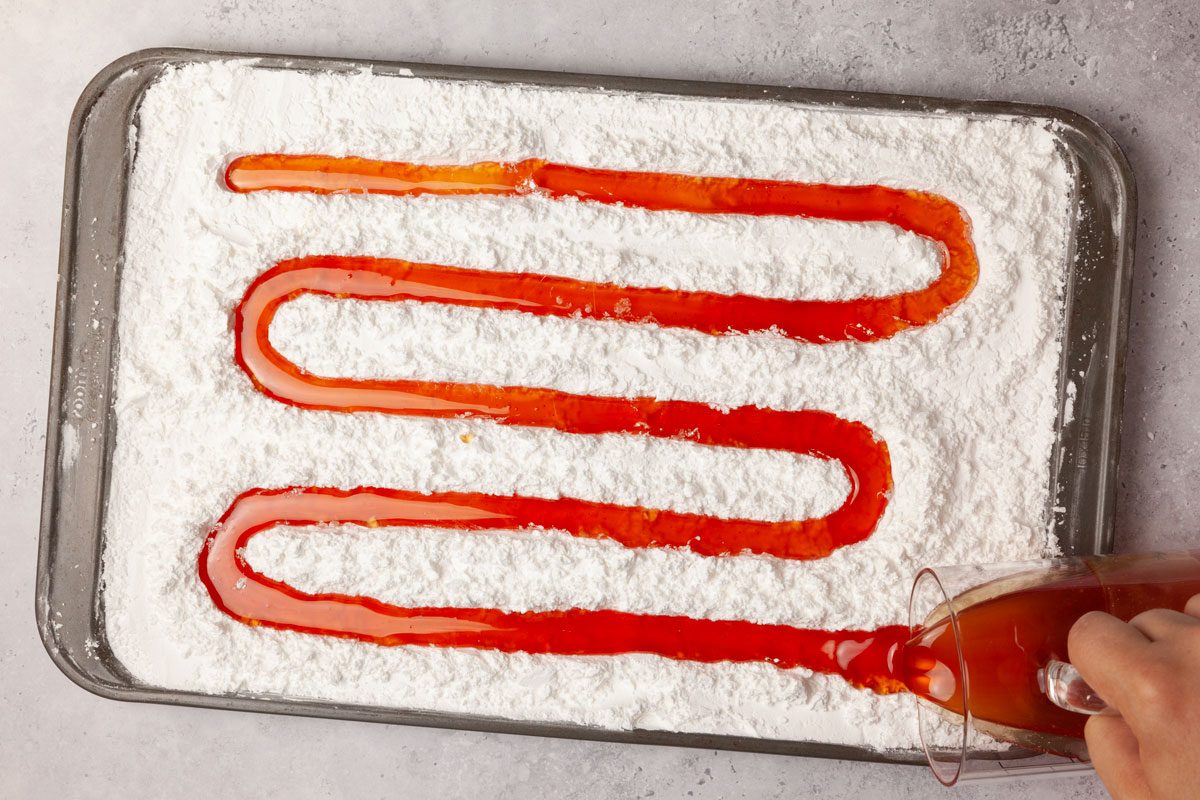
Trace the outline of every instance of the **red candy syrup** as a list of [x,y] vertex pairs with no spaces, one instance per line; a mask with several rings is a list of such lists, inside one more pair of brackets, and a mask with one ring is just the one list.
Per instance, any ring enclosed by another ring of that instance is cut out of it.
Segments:
[[852,487],[842,506],[823,518],[768,522],[605,504],[569,498],[549,499],[462,493],[425,494],[367,487],[347,491],[318,487],[247,491],[238,498],[206,540],[200,560],[200,575],[218,607],[243,622],[393,645],[463,646],[525,652],[590,655],[641,652],[697,661],[760,661],[839,674],[855,685],[888,692],[902,689],[895,657],[908,629],[895,625],[875,631],[822,631],[774,625],[585,609],[521,613],[482,608],[401,608],[364,597],[308,594],[253,571],[238,553],[248,538],[272,526],[338,522],[373,526],[418,525],[467,530],[552,528],[582,537],[609,538],[631,547],[685,547],[708,557],[752,552],[790,559],[816,559],[870,536],[885,508],[892,484],[887,446],[865,426],[819,410],[783,411],[747,406],[722,411],[702,403],[570,394],[550,389],[406,380],[360,380],[312,375],[280,355],[267,336],[278,306],[303,294],[381,301],[433,302],[550,315],[649,323],[719,334],[773,330],[807,342],[874,341],[934,322],[969,293],[979,273],[967,219],[956,205],[936,195],[876,186],[847,186],[588,169],[539,161],[433,166],[318,156],[256,155],[235,159],[225,174],[231,190],[463,195],[544,195],[670,211],[799,216],[888,223],[937,242],[943,264],[938,278],[921,290],[849,301],[808,301],[624,286],[527,273],[509,273],[368,257],[316,256],[281,262],[254,281],[235,312],[235,359],[262,393],[302,408],[449,418],[480,417],[497,423],[549,428],[573,434],[620,433],[683,440],[711,446],[774,449],[840,461]]

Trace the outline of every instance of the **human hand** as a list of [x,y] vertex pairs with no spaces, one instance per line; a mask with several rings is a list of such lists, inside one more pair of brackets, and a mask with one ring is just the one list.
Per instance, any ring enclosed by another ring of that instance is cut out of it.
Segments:
[[1190,800],[1200,795],[1200,594],[1188,601],[1183,612],[1157,608],[1138,615],[1127,623],[1102,612],[1090,612],[1079,619],[1070,630],[1068,645],[1071,662],[1112,710],[1090,718],[1085,727],[1085,737],[1095,770],[1115,800]]

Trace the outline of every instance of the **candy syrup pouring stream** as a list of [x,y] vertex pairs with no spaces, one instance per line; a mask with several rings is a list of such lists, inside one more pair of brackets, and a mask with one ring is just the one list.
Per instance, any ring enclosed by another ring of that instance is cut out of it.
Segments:
[[268,339],[270,323],[280,305],[306,293],[361,300],[426,302],[687,328],[714,335],[772,330],[804,342],[877,341],[936,321],[970,292],[979,274],[968,221],[956,204],[936,195],[876,186],[848,186],[589,169],[534,160],[435,166],[319,156],[259,155],[236,158],[225,172],[230,190],[411,195],[538,195],[677,212],[782,215],[891,224],[936,242],[941,256],[941,274],[922,290],[847,301],[810,301],[623,286],[536,274],[510,273],[367,257],[317,256],[281,262],[252,282],[235,314],[235,359],[262,393],[301,408],[447,418],[479,417],[499,424],[541,427],[573,434],[619,433],[681,440],[709,446],[774,449],[841,462],[852,487],[843,505],[824,518],[775,522],[734,519],[584,501],[455,493],[425,495],[393,489],[301,487],[249,490],[238,497],[203,543],[199,573],[218,608],[244,623],[356,639],[383,645],[421,644],[571,655],[645,653],[697,661],[759,661],[841,675],[853,684],[885,693],[902,690],[900,650],[909,633],[900,625],[872,631],[825,631],[739,621],[578,609],[516,613],[486,608],[404,608],[366,597],[307,593],[253,570],[240,554],[249,537],[272,527],[338,523],[373,526],[416,525],[461,530],[559,530],[575,536],[612,539],[628,547],[686,547],[706,557],[750,552],[791,559],[816,559],[870,536],[884,510],[893,484],[887,446],[864,425],[818,410],[782,411],[749,406],[722,410],[697,402],[576,395],[549,389],[407,380],[364,380],[315,376],[283,357]]

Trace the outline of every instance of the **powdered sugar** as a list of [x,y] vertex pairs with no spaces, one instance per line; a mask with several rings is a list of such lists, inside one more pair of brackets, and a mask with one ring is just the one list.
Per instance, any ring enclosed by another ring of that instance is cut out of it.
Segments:
[[281,308],[270,335],[283,354],[318,374],[455,380],[790,409],[817,408],[866,423],[889,444],[897,484],[888,511],[871,539],[811,563],[758,557],[704,558],[683,551],[630,549],[553,532],[467,533],[413,529],[283,529],[250,541],[246,555],[255,568],[304,589],[361,593],[392,603],[542,609],[576,606],[848,629],[902,621],[910,575],[922,564],[1021,559],[1046,553],[1046,508],[1069,207],[1067,172],[1050,130],[1013,120],[817,111],[793,106],[354,75],[314,75],[216,63],[173,70],[148,91],[139,116],[121,292],[118,429],[104,558],[109,643],[131,673],[150,684],[212,692],[242,691],[620,728],[646,727],[896,747],[916,742],[908,698],[874,696],[827,677],[760,664],[689,664],[648,656],[588,658],[376,646],[243,626],[218,612],[194,574],[204,532],[239,492],[255,486],[364,485],[580,498],[760,519],[806,518],[836,508],[849,489],[837,464],[774,452],[727,450],[639,437],[579,436],[494,424],[296,410],[256,393],[233,362],[229,315],[252,279],[280,259],[317,253],[379,256],[617,282],[787,297],[844,298],[919,288],[937,273],[932,245],[884,225],[649,212],[540,198],[401,198],[228,193],[217,181],[226,159],[241,152],[314,152],[439,163],[538,158],[591,166],[900,186],[945,194],[970,213],[982,271],[975,292],[938,324],[873,344],[806,345],[770,335],[712,337],[688,331],[420,304],[300,299]]

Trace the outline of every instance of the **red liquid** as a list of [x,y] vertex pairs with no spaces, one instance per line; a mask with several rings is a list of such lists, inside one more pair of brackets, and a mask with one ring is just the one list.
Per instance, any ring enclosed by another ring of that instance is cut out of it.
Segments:
[[646,321],[665,326],[681,326],[716,334],[776,329],[793,338],[811,342],[883,340],[907,328],[933,323],[971,292],[979,273],[967,216],[957,205],[939,195],[872,185],[850,186],[581,168],[533,159],[514,163],[483,162],[462,166],[435,166],[310,155],[297,156],[268,154],[236,158],[225,171],[228,188],[241,192],[266,190],[403,195],[542,195],[666,211],[714,214],[777,215],[890,224],[938,243],[943,268],[938,278],[923,289],[889,296],[842,301],[791,300],[619,286],[538,275],[520,275],[420,264],[420,280],[453,297],[436,294],[438,302],[523,310],[530,313]]
[[[841,675],[854,685],[889,694],[903,688],[894,675],[897,649],[908,636],[907,627],[893,626],[874,631],[824,631],[737,621],[720,621],[597,610],[570,609],[561,611],[515,613],[486,608],[398,607],[369,598],[336,594],[308,594],[253,570],[239,553],[252,536],[276,525],[306,525],[334,522],[374,526],[429,526],[460,530],[527,529],[521,510],[529,500],[463,493],[424,494],[362,487],[349,491],[307,487],[276,490],[253,490],[240,495],[206,539],[200,558],[200,575],[219,609],[244,623],[361,640],[381,645],[429,645],[571,655],[651,654],[696,661],[767,661],[785,669],[799,667]],[[566,514],[564,525],[573,533],[578,522]],[[541,501],[552,508],[555,501]]]
[[[1200,558],[1196,555],[1159,556],[1150,555],[1088,560],[1080,567],[1047,574],[1043,570],[1016,577],[1012,583],[999,583],[972,590],[982,597],[995,591],[1000,593],[963,609],[958,616],[963,655],[969,678],[969,711],[978,720],[1010,728],[1081,739],[1087,716],[1062,709],[1047,700],[1037,682],[1037,672],[1051,660],[1069,661],[1067,643],[1069,630],[1077,619],[1091,610],[1105,611],[1125,620],[1153,607],[1182,610],[1188,599],[1200,591]],[[905,648],[901,669],[907,686],[914,692],[960,715],[963,708],[963,682],[950,621],[930,625]]]
[[461,530],[555,528],[577,536],[609,538],[631,547],[684,547],[713,556],[751,552],[796,559],[818,558],[870,535],[884,511],[892,484],[887,447],[865,426],[818,410],[780,411],[749,406],[722,411],[700,403],[577,395],[548,389],[404,380],[355,380],[311,375],[283,357],[269,342],[268,327],[280,305],[305,293],[365,300],[431,302],[692,328],[710,334],[775,330],[804,341],[876,340],[934,321],[969,293],[979,272],[966,218],[956,205],[936,195],[872,186],[850,187],[575,168],[536,160],[439,167],[314,156],[258,155],[235,159],[225,176],[233,191],[281,190],[332,193],[544,195],[694,213],[778,214],[889,223],[939,242],[943,271],[926,289],[896,295],[848,301],[803,301],[619,286],[544,275],[499,272],[362,257],[318,256],[281,262],[254,281],[235,313],[236,360],[263,394],[299,407],[350,412],[364,411],[433,417],[482,417],[498,423],[543,427],[575,434],[618,433],[678,439],[714,446],[775,449],[840,461],[852,485],[844,505],[824,518],[775,522],[720,518],[562,498],[554,500],[461,493],[429,495],[370,488],[342,491],[311,487],[286,490],[251,490],[237,499],[204,543],[200,575],[218,607],[243,622],[388,644],[420,644],[562,654],[642,652],[698,661],[761,661],[840,674],[855,685],[886,692],[900,690],[894,658],[908,631],[899,625],[873,631],[816,631],[787,626],[575,609],[530,614],[466,608],[401,608],[363,597],[307,594],[253,571],[237,553],[247,539],[268,527],[334,521],[366,525],[428,525]]
[[282,356],[269,340],[269,324],[280,305],[305,293],[373,300],[442,301],[447,294],[456,300],[469,293],[473,279],[452,290],[433,288],[420,277],[432,268],[446,285],[450,281],[443,268],[390,260],[325,256],[285,261],[262,275],[251,285],[235,314],[236,360],[262,392],[282,402],[306,408],[353,412],[366,411],[440,418],[482,417],[502,424],[542,427],[577,434],[619,433],[684,440],[712,446],[773,449],[841,461],[852,489],[842,506],[823,518],[780,522],[729,519],[568,499],[493,498],[529,525],[568,530],[580,536],[612,538],[631,547],[666,546],[687,547],[703,555],[729,555],[747,551],[797,559],[817,558],[870,536],[885,508],[892,483],[888,449],[866,426],[820,411],[782,411],[746,406],[725,410],[694,402],[578,395],[549,389],[409,380],[362,380],[314,376]]

